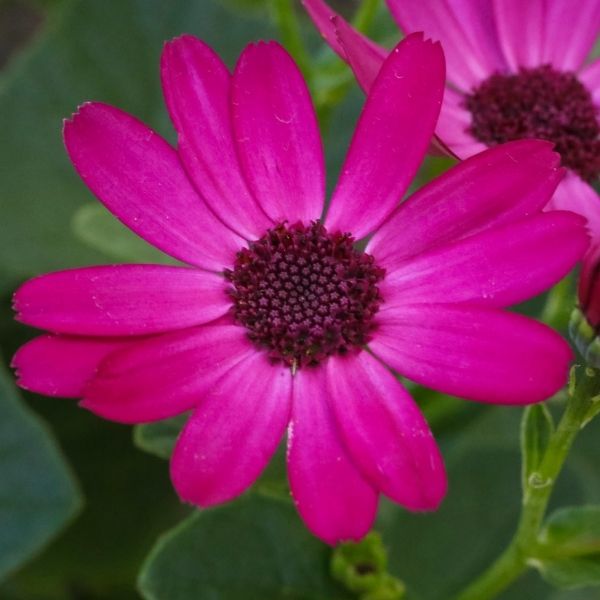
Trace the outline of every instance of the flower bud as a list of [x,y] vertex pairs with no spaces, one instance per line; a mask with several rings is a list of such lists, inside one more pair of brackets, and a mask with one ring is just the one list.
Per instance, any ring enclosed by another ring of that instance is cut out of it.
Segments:
[[585,258],[578,286],[578,305],[572,313],[569,328],[570,335],[577,349],[582,355],[589,366],[600,367],[600,340],[598,336],[600,329],[600,245],[590,250]]

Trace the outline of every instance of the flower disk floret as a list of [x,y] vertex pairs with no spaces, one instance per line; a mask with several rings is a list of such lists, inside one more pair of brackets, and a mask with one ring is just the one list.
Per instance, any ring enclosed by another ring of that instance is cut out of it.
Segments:
[[[171,459],[171,478],[181,499],[203,507],[229,501],[247,489],[262,472],[287,430],[287,463],[291,493],[308,528],[328,543],[361,538],[372,526],[380,493],[412,510],[437,509],[448,488],[443,461],[426,421],[397,374],[441,391],[477,401],[517,405],[541,401],[556,392],[566,381],[571,353],[565,341],[548,327],[503,308],[541,293],[565,275],[582,256],[588,244],[583,219],[568,212],[541,212],[562,177],[560,158],[545,142],[521,141],[502,145],[466,160],[400,203],[430,144],[443,98],[445,69],[441,46],[412,34],[390,53],[373,83],[325,215],[325,170],[319,128],[307,88],[292,58],[277,43],[261,43],[245,48],[232,74],[209,46],[188,35],[167,43],[160,65],[166,103],[178,135],[177,150],[132,116],[105,104],[87,103],[64,126],[65,145],[76,170],[98,199],[134,232],[185,265],[121,265],[84,268],[48,274],[28,281],[15,293],[14,304],[19,320],[49,332],[22,346],[13,359],[21,387],[49,395],[82,398],[81,406],[103,417],[125,423],[143,423],[193,411],[179,437]],[[302,308],[282,331],[274,321],[298,305]],[[268,298],[277,283],[286,290],[277,306]],[[308,283],[293,278],[309,266]],[[290,244],[280,257],[274,247]],[[309,317],[308,334],[300,332]]]
[[354,248],[353,239],[349,234],[329,234],[320,223],[314,222],[307,226],[297,223],[291,226],[280,224],[270,230],[260,239],[238,253],[233,270],[226,270],[225,277],[234,284],[230,294],[234,303],[234,318],[248,329],[250,339],[260,347],[267,349],[269,357],[276,361],[282,361],[295,369],[304,366],[315,366],[332,354],[345,354],[352,348],[361,348],[369,341],[371,332],[375,327],[373,320],[382,300],[377,284],[383,279],[384,270],[378,267],[371,256]]
[[484,81],[470,93],[465,95],[463,107],[471,113],[471,124],[467,131],[476,139],[489,146],[508,141],[527,138],[549,140],[555,144],[555,150],[561,155],[562,165],[577,173],[583,180],[593,182],[600,174],[600,139],[599,108],[595,105],[591,94],[573,73],[557,71],[548,64],[534,69],[521,68],[517,74],[494,74]]

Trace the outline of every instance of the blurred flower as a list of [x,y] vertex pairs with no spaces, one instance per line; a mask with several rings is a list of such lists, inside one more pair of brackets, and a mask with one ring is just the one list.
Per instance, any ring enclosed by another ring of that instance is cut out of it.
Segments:
[[[441,42],[447,59],[448,83],[436,132],[443,145],[462,160],[488,147],[511,140],[533,138],[548,140],[554,143],[568,172],[553,198],[549,207],[574,211],[586,217],[593,236],[600,242],[600,199],[590,183],[600,178],[600,58],[586,64],[600,30],[600,0],[526,0],[495,0],[489,3],[478,0],[386,0],[390,11],[401,29],[407,33],[422,31]],[[388,51],[357,32],[321,0],[303,0],[304,5],[328,43],[352,67],[359,82],[365,90],[369,89]]]
[[[83,397],[82,406],[103,417],[125,423],[147,422],[194,410],[179,438],[171,460],[171,476],[181,498],[203,507],[225,502],[242,493],[261,473],[288,427],[288,470],[292,494],[307,526],[326,542],[361,538],[373,524],[379,492],[412,510],[435,509],[447,491],[442,457],[417,406],[390,369],[443,392],[485,402],[517,404],[541,401],[565,384],[571,352],[562,338],[544,325],[501,308],[537,294],[565,275],[584,252],[588,241],[580,216],[561,212],[540,213],[562,176],[558,157],[545,142],[525,141],[496,147],[457,166],[397,206],[426,152],[439,112],[444,87],[444,59],[440,46],[413,34],[391,52],[369,94],[324,220],[325,172],[320,134],[308,91],[294,62],[277,43],[248,45],[231,75],[216,54],[200,40],[185,35],[166,45],[160,66],[166,101],[178,135],[177,152],[143,123],[115,108],[99,103],[84,104],[64,128],[65,143],[74,166],[88,187],[128,228],[188,266],[126,265],[92,267],[49,274],[26,282],[15,294],[14,303],[20,321],[52,332],[23,346],[13,359],[21,387],[49,395]],[[364,252],[353,242],[371,236]]]

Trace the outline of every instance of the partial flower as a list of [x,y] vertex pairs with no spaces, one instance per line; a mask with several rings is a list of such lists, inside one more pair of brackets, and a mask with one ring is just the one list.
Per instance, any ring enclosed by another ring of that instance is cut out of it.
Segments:
[[[447,59],[448,81],[436,133],[442,144],[457,157],[463,159],[503,142],[527,138],[544,139],[553,143],[568,173],[552,198],[551,208],[575,211],[587,218],[595,243],[600,243],[600,198],[591,185],[600,179],[600,59],[591,59],[590,54],[600,31],[600,0],[493,0],[489,2],[478,0],[386,0],[389,10],[400,28],[406,33],[421,31],[441,41]],[[328,43],[352,68],[361,86],[368,91],[388,52],[357,32],[322,0],[303,0],[306,9]]]
[[[248,488],[265,467],[287,429],[289,482],[300,514],[312,532],[328,543],[361,538],[371,528],[380,492],[411,510],[434,510],[445,496],[447,484],[442,458],[425,420],[396,374],[450,394],[484,402],[523,404],[545,400],[565,383],[571,352],[562,338],[546,326],[503,308],[540,293],[566,274],[587,248],[583,219],[568,212],[541,212],[562,176],[558,157],[545,142],[523,141],[497,147],[460,164],[398,206],[427,150],[442,102],[445,68],[441,47],[412,34],[391,52],[370,90],[325,217],[325,164],[317,122],[306,85],[290,56],[275,42],[247,46],[232,75],[210,47],[189,35],[166,44],[161,63],[163,90],[178,137],[177,150],[132,116],[105,104],[87,103],[65,124],[64,137],[69,156],[86,185],[130,229],[186,266],[126,265],[92,267],[48,274],[28,281],[14,295],[18,320],[50,332],[21,347],[13,360],[21,387],[49,395],[82,398],[82,406],[102,417],[125,423],[143,423],[193,411],[178,440],[171,462],[171,480],[183,500],[205,507],[231,500]],[[365,251],[354,242],[369,237]]]
[[569,330],[571,338],[588,365],[599,368],[600,365],[600,247],[596,246],[589,251],[581,271],[578,286],[578,303],[571,316]]

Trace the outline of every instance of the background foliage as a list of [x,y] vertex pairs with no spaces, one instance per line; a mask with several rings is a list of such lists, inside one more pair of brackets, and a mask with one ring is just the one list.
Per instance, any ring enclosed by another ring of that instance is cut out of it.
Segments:
[[[71,402],[17,394],[6,369],[0,370],[0,597],[9,600],[122,600],[142,597],[154,600],[269,598],[341,599],[350,597],[329,575],[330,550],[306,532],[287,495],[282,452],[253,491],[231,505],[197,514],[179,504],[169,484],[166,458],[181,422],[175,421],[136,429],[133,444],[131,429],[95,419]],[[270,0],[0,0],[0,207],[0,350],[6,365],[17,346],[34,334],[11,321],[10,293],[23,279],[41,272],[92,263],[166,260],[107,216],[76,176],[61,146],[61,122],[83,101],[93,99],[115,104],[141,118],[172,141],[173,135],[161,98],[157,62],[164,41],[185,31],[199,36],[215,47],[230,65],[248,40],[278,37]],[[520,493],[519,424],[521,409],[482,407],[418,390],[418,395],[446,455],[451,491],[439,513],[415,516],[383,501],[377,524],[389,553],[390,570],[407,584],[412,599],[433,600],[445,598],[484,568],[508,541],[518,515]],[[302,35],[320,69],[310,77],[313,91],[320,103],[330,177],[334,180],[363,98],[351,78],[304,21]],[[582,433],[552,501],[558,506],[600,503],[600,438],[597,422]],[[533,572],[502,597],[507,599],[589,600],[600,596],[595,590],[555,591]],[[379,15],[371,31],[379,40],[393,41],[393,28]],[[419,177],[422,183],[448,163],[429,159]]]

